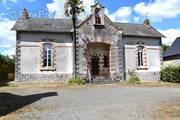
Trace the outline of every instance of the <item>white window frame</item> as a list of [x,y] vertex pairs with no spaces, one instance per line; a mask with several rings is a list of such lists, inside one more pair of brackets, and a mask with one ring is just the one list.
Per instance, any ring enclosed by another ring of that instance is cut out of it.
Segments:
[[[52,67],[52,47],[53,46],[52,43],[45,43],[43,44],[43,65],[44,67]],[[50,56],[51,58],[49,58],[49,50],[51,54]],[[44,62],[46,60],[46,66]],[[50,63],[49,63],[49,59],[50,59]],[[47,45],[47,47],[45,45]],[[46,55],[46,56],[45,55]],[[49,65],[50,64],[50,65]]]
[[144,65],[144,46],[140,45],[136,47],[138,47],[138,58],[137,56],[138,60],[138,67],[143,67]]

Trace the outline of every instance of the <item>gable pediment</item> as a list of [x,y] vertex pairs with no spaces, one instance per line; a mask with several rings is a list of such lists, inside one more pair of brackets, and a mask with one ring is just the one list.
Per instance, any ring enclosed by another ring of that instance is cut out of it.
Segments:
[[[90,14],[90,15],[77,25],[77,29],[91,28],[95,26],[93,21],[94,17],[93,19],[93,14]],[[110,20],[110,18],[106,15],[104,15],[104,29],[106,30],[110,27],[117,31],[120,29]],[[95,29],[97,28],[92,28]]]

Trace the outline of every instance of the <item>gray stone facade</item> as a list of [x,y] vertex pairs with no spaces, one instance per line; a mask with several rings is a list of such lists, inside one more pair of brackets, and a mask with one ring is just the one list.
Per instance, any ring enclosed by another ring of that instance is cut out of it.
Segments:
[[[72,77],[72,72],[73,74],[72,67],[72,57],[72,38],[71,34],[60,34],[46,33],[42,33],[38,34],[33,32],[28,33],[24,32],[17,32],[16,56],[15,73],[15,80],[18,82],[40,83],[61,83],[68,79]],[[42,57],[43,52],[42,47],[43,43],[47,43],[50,38],[54,40],[55,41],[49,42],[52,43],[54,47],[53,48],[53,69],[51,70],[43,70],[42,64],[43,55]]]
[[78,50],[77,57],[78,63],[83,63],[83,65],[79,64],[78,65],[77,70],[79,74],[85,76],[83,77],[88,77],[88,72],[86,71],[90,71],[87,64],[88,63],[87,60],[87,45],[91,43],[96,43],[94,44],[102,43],[110,45],[110,49],[111,53],[110,58],[110,74],[111,78],[116,80],[117,81],[124,80],[124,69],[123,62],[124,58],[123,53],[123,49],[122,32],[120,31],[115,27],[111,25],[111,21],[106,17],[104,19],[104,27],[107,29],[95,29],[92,27],[94,23],[93,20],[93,16],[90,16],[90,18],[88,18],[88,20],[80,24],[78,28],[78,38],[77,42],[78,46]]
[[72,74],[20,74],[16,75],[16,80],[17,82],[28,83],[63,83],[67,80],[71,78],[72,78]]
[[[99,4],[95,4],[97,5],[92,6],[92,14],[88,16],[85,20],[78,22],[77,27],[77,32],[76,45],[77,43],[76,53],[73,52],[73,39],[71,26],[70,21],[60,20],[56,19],[50,20],[40,20],[26,19],[20,20],[14,25],[13,29],[17,31],[16,52],[15,76],[15,80],[19,82],[40,83],[61,83],[73,76],[74,66],[76,66],[75,70],[78,74],[80,76],[90,81],[94,79],[98,76],[103,76],[113,82],[118,82],[129,79],[128,70],[134,70],[137,74],[141,80],[148,80],[146,81],[157,80],[161,79],[159,73],[161,69],[162,65],[161,40],[162,35],[152,27],[145,25],[130,24],[116,23],[112,22],[104,13],[104,7]],[[44,64],[44,50],[43,45],[46,43],[50,43],[52,46],[52,51],[51,66],[45,67]],[[138,59],[138,49],[137,49],[139,45],[143,46],[143,56],[142,58],[143,66],[138,66],[139,62]],[[73,59],[74,54],[78,55],[77,56],[77,64],[73,65],[74,64]],[[96,10],[100,10],[100,15],[101,17],[97,19]],[[23,27],[26,24],[30,26]],[[95,22],[101,22],[98,24]],[[42,24],[44,26],[38,26]]]

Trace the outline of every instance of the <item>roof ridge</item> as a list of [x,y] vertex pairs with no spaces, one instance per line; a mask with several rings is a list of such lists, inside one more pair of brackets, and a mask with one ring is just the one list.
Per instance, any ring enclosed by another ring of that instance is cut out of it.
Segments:
[[64,18],[29,18],[29,20],[70,20],[72,19]]
[[180,40],[180,36],[176,38],[176,40]]
[[137,23],[130,23],[118,22],[112,22],[115,23],[121,24],[125,24],[138,25],[142,25],[145,26],[143,24]]

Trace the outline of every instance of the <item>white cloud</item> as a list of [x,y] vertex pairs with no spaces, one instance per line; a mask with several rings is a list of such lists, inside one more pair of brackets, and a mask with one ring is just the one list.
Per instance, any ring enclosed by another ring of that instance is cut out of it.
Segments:
[[166,36],[168,38],[163,38],[162,40],[163,44],[166,44],[171,45],[177,37],[180,37],[180,29],[170,28],[172,29],[163,30],[159,30],[162,34]]
[[[64,13],[63,15],[64,11],[64,5],[66,1],[67,0],[53,0],[53,2],[52,3],[48,3],[47,6],[48,10],[50,13],[54,13],[55,12],[56,13],[56,17],[62,17],[63,17]],[[59,16],[59,15],[60,15],[61,16]]]
[[1,52],[1,54],[6,55],[10,55],[8,56],[15,55],[15,47],[11,48],[9,48]]
[[[21,0],[0,0],[0,4],[2,4],[2,6],[8,10],[15,4],[19,2]],[[36,0],[23,0],[29,2],[34,2]]]
[[[109,12],[106,8],[105,12],[110,18],[113,21],[115,21],[128,22],[132,12],[131,7],[123,7],[119,8],[115,13],[109,13]],[[64,5],[66,1],[67,0],[53,0],[53,2],[52,3],[48,3],[47,6],[49,12],[52,13],[56,13],[55,16],[55,18],[63,18],[65,17],[64,12]],[[80,18],[83,18],[87,16],[91,13],[91,5],[92,5],[96,4],[94,2],[94,0],[83,0],[84,5],[85,9],[85,12],[80,15]]]
[[138,23],[140,21],[140,17],[134,17],[133,20],[134,18],[134,22]]
[[15,3],[20,0],[2,0],[2,1],[4,4],[8,2],[12,2]]
[[123,22],[129,22],[130,21],[130,17],[132,13],[132,11],[131,7],[120,7],[117,11],[111,14],[110,14],[108,10],[106,10],[106,14],[109,16],[112,21]]
[[[49,12],[52,13],[56,13],[55,16],[57,18],[61,18],[65,17],[64,12],[64,6],[66,2],[66,0],[53,0],[53,2],[52,3],[48,3],[47,6]],[[82,0],[84,4],[84,6],[85,12],[80,15],[80,17],[84,17],[88,15],[89,14],[91,10],[90,6],[94,4],[94,0]]]
[[158,21],[162,21],[163,18],[173,18],[179,15],[180,15],[180,0],[156,0],[153,2],[148,3],[142,2],[141,2],[135,5],[134,10],[134,11],[142,16],[144,16],[148,15],[148,17],[150,17],[152,21],[156,22]]
[[[21,0],[3,0],[1,1],[5,4],[9,2],[16,3]],[[36,0],[24,0],[30,2],[34,2]]]
[[[5,17],[3,21],[0,21],[0,32],[1,30],[0,35],[0,46],[1,50],[0,53],[7,54],[15,54],[14,48],[15,49],[16,33],[13,31],[11,31],[12,26],[14,25],[15,21],[12,21],[6,18]],[[2,50],[3,48],[3,52]]]

